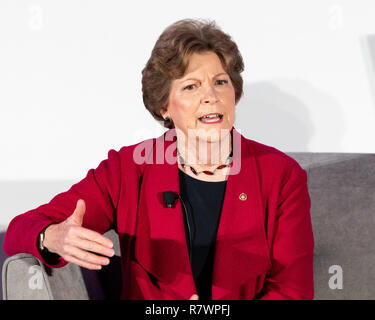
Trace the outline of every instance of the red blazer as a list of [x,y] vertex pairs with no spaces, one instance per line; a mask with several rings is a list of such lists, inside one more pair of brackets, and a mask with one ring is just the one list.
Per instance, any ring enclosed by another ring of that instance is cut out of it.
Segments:
[[[4,250],[9,256],[22,252],[30,253],[50,267],[62,267],[68,263],[61,257],[58,265],[49,265],[41,256],[37,248],[37,236],[46,225],[63,221],[73,213],[78,199],[85,199],[86,211],[83,222],[84,227],[103,233],[113,228],[118,232],[121,251],[123,279],[122,299],[189,299],[196,290],[189,260],[181,203],[177,200],[175,208],[166,208],[163,202],[162,193],[169,190],[179,193],[178,164],[165,162],[175,143],[163,139],[174,132],[173,128],[157,139],[150,139],[135,145],[122,147],[119,151],[109,150],[108,159],[102,161],[96,169],[90,169],[84,179],[74,185],[67,191],[57,195],[48,203],[15,217],[9,225],[4,242]],[[239,173],[229,175],[217,236],[212,285],[212,299],[313,299],[313,254],[314,244],[310,213],[310,199],[307,186],[307,174],[295,160],[276,149],[245,138],[233,128],[234,154],[232,170]],[[134,157],[138,155],[147,159],[147,163],[137,164]],[[239,198],[241,193],[248,195],[246,201]],[[241,154],[236,152],[241,146]]]

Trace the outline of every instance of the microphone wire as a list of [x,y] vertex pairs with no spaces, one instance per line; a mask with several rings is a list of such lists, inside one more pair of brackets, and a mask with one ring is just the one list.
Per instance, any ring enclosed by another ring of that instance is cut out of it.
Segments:
[[178,197],[182,203],[186,218],[188,228],[189,238],[189,249],[190,247],[189,253],[189,257],[191,265],[193,265],[192,262],[192,249],[193,251],[192,240],[191,231],[189,219],[190,216],[187,210],[184,202],[181,196],[182,195],[178,195]]

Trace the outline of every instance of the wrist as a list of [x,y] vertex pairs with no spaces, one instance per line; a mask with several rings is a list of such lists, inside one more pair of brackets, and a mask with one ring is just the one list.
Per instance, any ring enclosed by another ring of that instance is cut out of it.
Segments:
[[51,244],[51,230],[52,232],[56,224],[50,224],[50,225],[43,229],[39,236],[39,248],[49,252],[54,252],[52,247]]
[[59,263],[60,261],[60,255],[56,253],[51,249],[50,242],[50,236],[51,226],[53,230],[53,225],[48,225],[50,226],[45,227],[40,233],[38,237],[38,249],[42,258],[46,262],[51,265],[55,265]]

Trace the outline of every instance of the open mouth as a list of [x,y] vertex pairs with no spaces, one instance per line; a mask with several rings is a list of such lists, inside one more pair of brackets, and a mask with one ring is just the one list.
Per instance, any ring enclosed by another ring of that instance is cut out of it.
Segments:
[[198,118],[199,121],[203,123],[209,124],[218,123],[222,121],[223,115],[224,114],[218,113],[210,113]]

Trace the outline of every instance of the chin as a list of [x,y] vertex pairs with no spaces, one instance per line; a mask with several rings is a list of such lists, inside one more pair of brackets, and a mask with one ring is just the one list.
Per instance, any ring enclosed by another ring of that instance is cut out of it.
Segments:
[[213,126],[202,127],[198,128],[196,134],[200,141],[206,141],[212,143],[218,142],[226,138],[230,133],[232,126],[224,125],[211,125]]

